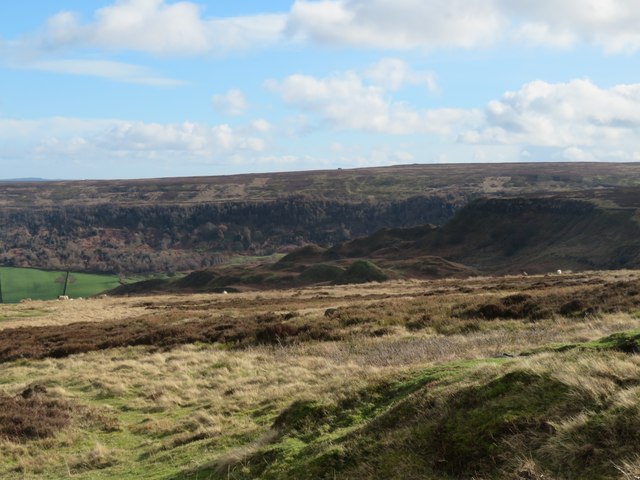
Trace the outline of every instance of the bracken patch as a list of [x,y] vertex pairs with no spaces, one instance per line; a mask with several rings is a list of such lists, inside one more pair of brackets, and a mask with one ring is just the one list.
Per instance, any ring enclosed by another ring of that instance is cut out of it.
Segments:
[[71,406],[64,400],[52,397],[43,385],[33,385],[24,390],[21,394],[13,396],[0,393],[0,437],[17,442],[48,438],[53,436],[69,424],[71,412]]

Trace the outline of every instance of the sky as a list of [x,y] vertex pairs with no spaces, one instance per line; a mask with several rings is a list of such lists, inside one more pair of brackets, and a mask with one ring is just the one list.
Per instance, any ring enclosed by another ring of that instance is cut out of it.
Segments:
[[640,161],[640,11],[635,0],[236,0],[232,2],[208,0],[40,0],[36,2],[5,2],[0,8],[0,179],[29,177],[79,179],[141,178],[343,168],[419,163],[582,161]]

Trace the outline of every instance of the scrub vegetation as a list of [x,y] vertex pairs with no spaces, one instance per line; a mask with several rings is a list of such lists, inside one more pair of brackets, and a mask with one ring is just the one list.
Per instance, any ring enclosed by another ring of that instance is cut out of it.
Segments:
[[34,301],[0,307],[0,478],[156,479],[274,479],[359,478],[634,479],[640,474],[640,273],[636,270],[438,280],[396,280],[353,285],[328,285],[278,291],[94,298],[86,301]]

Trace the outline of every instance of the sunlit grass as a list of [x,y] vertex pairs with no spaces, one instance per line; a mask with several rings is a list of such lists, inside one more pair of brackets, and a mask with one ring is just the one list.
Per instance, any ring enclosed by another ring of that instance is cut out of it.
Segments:
[[[321,287],[280,292],[250,292],[241,294],[99,299],[81,302],[36,302],[0,307],[0,328],[68,325],[78,320],[127,322],[147,315],[177,323],[190,319],[216,324],[256,317],[265,322],[327,325],[336,339],[282,338],[270,343],[188,343],[159,348],[152,345],[96,350],[63,358],[25,359],[4,363],[0,371],[0,393],[14,397],[35,384],[44,386],[47,397],[65,400],[72,408],[69,423],[52,437],[25,441],[0,439],[0,478],[37,478],[199,478],[311,478],[323,460],[354,457],[359,463],[350,466],[334,463],[338,478],[374,477],[382,459],[409,479],[428,464],[414,456],[413,443],[401,450],[407,436],[417,435],[409,412],[424,412],[425,429],[438,419],[446,424],[447,403],[473,390],[492,396],[491,382],[501,378],[543,378],[538,388],[558,388],[585,410],[569,417],[553,417],[554,437],[536,436],[540,444],[533,450],[525,436],[507,436],[515,452],[511,461],[501,460],[497,478],[512,478],[516,471],[527,471],[553,478],[565,457],[576,463],[592,428],[604,435],[622,420],[636,426],[640,364],[637,356],[620,352],[574,347],[620,331],[639,328],[635,312],[620,311],[583,317],[564,316],[553,313],[542,319],[514,318],[489,320],[457,315],[524,290],[541,300],[552,294],[577,295],[585,285],[601,285],[637,277],[635,272],[617,272],[552,279],[544,277],[515,277],[426,282],[408,281],[353,286]],[[599,472],[617,471],[621,478],[633,478],[639,458],[612,444],[614,463],[598,464]],[[293,405],[309,406],[295,432],[290,425]],[[370,436],[377,429],[389,437],[383,442]],[[379,458],[366,457],[367,443]],[[573,345],[566,352],[551,345]],[[468,426],[453,422],[463,432]],[[268,470],[258,464],[271,461]],[[565,405],[564,393],[557,405]]]

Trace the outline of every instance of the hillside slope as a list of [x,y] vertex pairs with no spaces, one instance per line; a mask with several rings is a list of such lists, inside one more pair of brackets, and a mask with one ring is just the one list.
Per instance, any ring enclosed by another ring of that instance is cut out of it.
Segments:
[[640,164],[529,164],[450,165],[413,165],[360,169],[167,179],[95,181],[0,182],[0,265],[126,273],[170,272],[193,270],[220,264],[237,255],[267,255],[277,252],[286,252],[308,243],[330,245],[371,234],[382,228],[405,228],[427,223],[442,225],[452,218],[456,211],[474,199],[488,197],[557,195],[566,198],[583,198],[618,204],[639,202]]
[[275,263],[216,268],[194,272],[180,279],[124,286],[117,289],[114,293],[185,292],[220,291],[236,288],[286,288],[317,284],[358,283],[396,278],[460,278],[478,274],[545,273],[560,270],[584,270],[640,268],[640,226],[635,208],[602,207],[591,201],[556,198],[478,199],[460,210],[453,219],[441,227],[427,225],[405,229],[383,229],[370,236],[359,238],[327,248],[311,245],[295,250]]
[[301,249],[283,258],[279,263],[288,266],[360,258],[370,259],[382,266],[405,270],[411,260],[415,267],[426,257],[440,257],[486,273],[518,273],[524,270],[534,273],[541,273],[563,269],[579,270],[633,268],[640,267],[640,225],[635,208],[605,208],[588,201],[557,198],[515,198],[511,199],[484,199],[476,200],[460,210],[451,221],[439,228],[426,226],[409,229],[384,229],[370,236],[339,244],[327,249]]
[[[362,478],[431,479],[487,478],[502,479],[634,479],[640,468],[637,452],[640,445],[637,377],[632,370],[638,366],[638,357],[618,353],[620,344],[626,342],[640,348],[640,331],[633,330],[582,345],[567,353],[537,356],[534,360],[499,358],[475,362],[455,362],[424,370],[400,381],[372,386],[338,402],[297,401],[274,420],[271,444],[260,447],[241,462],[218,466],[187,477],[221,479],[231,470],[234,478],[296,479],[358,479]],[[578,381],[573,374],[577,370],[582,374]]]
[[478,200],[465,208],[444,227],[429,238],[415,243],[414,249],[419,251],[426,249],[446,258],[473,266],[485,272],[500,273],[518,272],[523,269],[536,273],[566,269],[583,270],[633,268],[640,268],[640,225],[637,220],[635,209],[621,208],[603,208],[588,202],[553,198],[549,199]]

